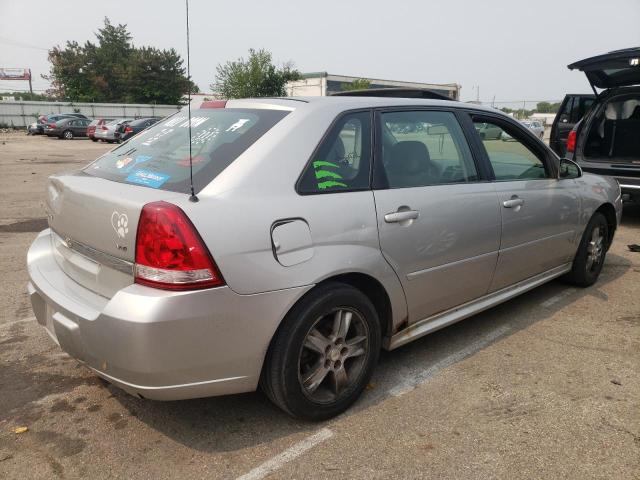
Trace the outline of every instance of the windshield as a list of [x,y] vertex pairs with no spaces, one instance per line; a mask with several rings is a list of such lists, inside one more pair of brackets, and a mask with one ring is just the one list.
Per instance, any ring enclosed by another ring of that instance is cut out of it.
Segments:
[[[114,181],[185,193],[190,192],[189,171],[189,122],[185,111],[181,111],[163,120],[107,153],[85,168],[85,173]],[[258,109],[201,109],[192,111],[191,126],[193,177],[195,190],[200,191],[241,154],[288,113],[287,111]]]

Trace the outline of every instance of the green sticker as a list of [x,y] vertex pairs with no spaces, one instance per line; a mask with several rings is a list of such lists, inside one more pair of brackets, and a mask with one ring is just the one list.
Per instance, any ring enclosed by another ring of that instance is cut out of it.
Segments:
[[313,167],[314,165],[316,179],[318,180],[329,178],[337,180],[326,180],[322,182],[318,181],[317,185],[318,189],[324,190],[325,189],[335,187],[349,187],[344,183],[336,181],[342,179],[341,175],[335,172],[328,170],[321,169],[321,167],[338,168],[340,167],[336,164],[331,162],[318,160],[313,162]]
[[316,178],[319,179],[328,177],[338,179],[342,179],[342,177],[338,174],[337,173],[325,170],[317,170],[315,173]]
[[343,183],[334,181],[327,181],[323,182],[319,182],[318,184],[318,188],[320,189],[324,189],[332,187],[338,187],[336,186],[343,187],[347,187],[347,185]]
[[325,166],[331,167],[338,168],[338,165],[331,162],[325,161],[314,161],[313,164],[316,169],[320,167]]

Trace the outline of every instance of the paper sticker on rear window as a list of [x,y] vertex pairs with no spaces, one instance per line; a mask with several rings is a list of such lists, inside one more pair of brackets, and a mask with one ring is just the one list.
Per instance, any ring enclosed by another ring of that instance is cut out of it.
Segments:
[[134,183],[146,186],[153,188],[158,188],[164,184],[170,177],[169,175],[152,171],[139,169],[131,173],[126,179],[127,182]]

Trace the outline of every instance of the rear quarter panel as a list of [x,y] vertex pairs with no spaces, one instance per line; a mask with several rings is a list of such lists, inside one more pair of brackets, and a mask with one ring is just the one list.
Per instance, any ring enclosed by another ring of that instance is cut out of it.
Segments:
[[597,175],[588,173],[584,173],[582,177],[575,180],[579,188],[581,199],[581,230],[582,232],[597,209],[607,203],[612,205],[616,212],[616,221],[619,226],[622,213],[622,202],[619,185],[614,178]]

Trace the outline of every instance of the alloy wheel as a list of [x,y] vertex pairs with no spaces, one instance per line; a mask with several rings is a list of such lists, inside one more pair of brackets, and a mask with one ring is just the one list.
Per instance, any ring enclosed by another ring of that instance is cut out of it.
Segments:
[[593,229],[591,237],[587,245],[587,255],[586,268],[588,272],[595,270],[599,265],[603,258],[604,246],[604,236],[600,227],[597,226]]
[[298,364],[298,378],[304,394],[314,402],[323,403],[333,402],[340,398],[350,387],[356,384],[366,365],[369,352],[369,330],[366,322],[361,314],[355,310],[346,307],[342,307],[319,318],[310,329],[307,334],[300,352]]

